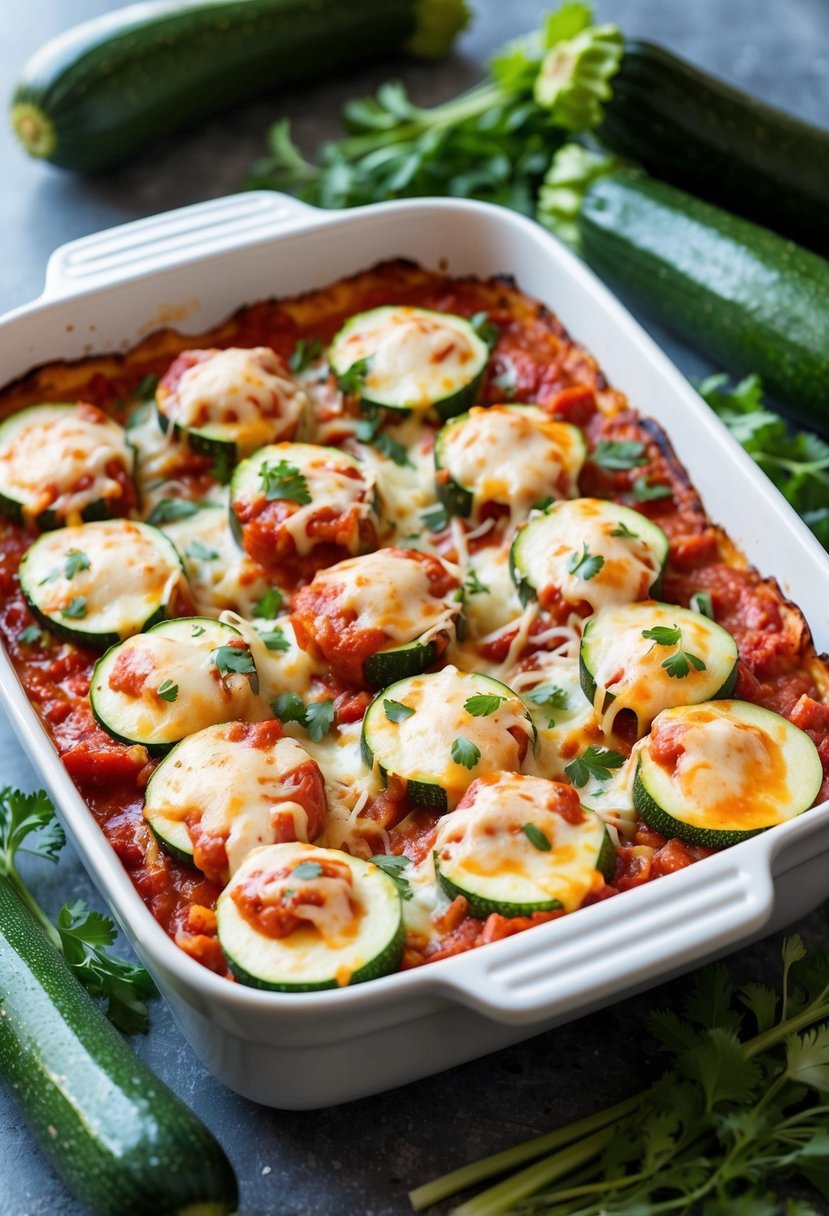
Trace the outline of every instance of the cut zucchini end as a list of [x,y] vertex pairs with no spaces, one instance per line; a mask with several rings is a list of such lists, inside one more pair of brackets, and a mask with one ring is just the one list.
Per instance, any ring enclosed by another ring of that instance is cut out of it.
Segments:
[[457,35],[465,29],[471,20],[472,14],[466,0],[415,0],[415,30],[403,49],[413,57],[430,59],[443,57],[449,52]]
[[507,918],[530,916],[537,912],[559,911],[564,907],[560,900],[556,899],[528,904],[516,904],[486,898],[475,892],[458,886],[443,873],[440,867],[438,852],[433,853],[435,871],[440,887],[451,900],[462,896],[467,902],[469,915],[476,919],[485,919],[492,914],[497,914]]
[[57,148],[57,139],[54,124],[42,108],[31,102],[20,100],[13,104],[10,115],[12,127],[25,151],[33,157],[41,159],[50,159]]
[[195,865],[192,841],[186,825],[183,821],[168,820],[161,816],[148,816],[145,810],[145,819],[155,838],[165,851],[179,862],[184,864],[192,869],[196,869]]
[[384,688],[401,679],[423,673],[438,657],[438,643],[433,639],[423,645],[415,639],[411,643],[391,649],[377,652],[366,659],[363,666],[363,672],[366,683],[375,687]]
[[634,807],[644,822],[654,830],[669,838],[676,837],[690,844],[708,848],[723,849],[751,838],[768,829],[760,828],[744,831],[712,830],[695,827],[675,818],[657,804],[646,788],[641,775],[641,761],[635,775],[633,794]]

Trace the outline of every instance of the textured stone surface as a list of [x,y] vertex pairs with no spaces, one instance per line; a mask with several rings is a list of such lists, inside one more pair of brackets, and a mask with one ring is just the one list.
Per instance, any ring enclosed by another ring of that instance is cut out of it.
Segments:
[[[281,1113],[254,1106],[218,1084],[195,1059],[162,1003],[154,1004],[151,1035],[135,1044],[137,1052],[213,1129],[229,1153],[241,1180],[244,1216],[400,1216],[409,1211],[405,1190],[432,1176],[625,1096],[652,1076],[656,1053],[642,1027],[648,1009],[680,1002],[681,982],[628,1001],[519,1046],[386,1095],[318,1113]],[[546,6],[536,0],[477,0],[478,19],[453,60],[431,69],[393,64],[315,89],[260,103],[210,123],[200,132],[151,151],[111,175],[84,180],[24,159],[5,128],[0,131],[0,225],[2,256],[0,313],[39,294],[48,254],[65,241],[122,221],[234,191],[260,147],[268,121],[289,114],[298,138],[308,146],[336,132],[337,108],[346,97],[368,91],[390,74],[403,77],[420,103],[435,103],[475,81],[487,54],[506,38],[533,26]],[[595,6],[601,18],[618,20],[625,32],[653,38],[770,100],[819,122],[829,114],[829,13],[824,0],[789,0],[783,5],[764,0],[604,0]],[[0,1213],[4,1216],[81,1216],[81,1211],[41,1159],[14,1106],[0,1092]],[[20,64],[45,39],[75,22],[114,7],[103,0],[32,0],[3,6],[0,15],[0,94],[7,96]],[[57,872],[31,869],[33,884],[48,906],[79,896],[96,903],[97,896],[68,848]],[[37,779],[5,722],[0,725],[0,781],[32,787]],[[778,941],[770,940],[740,951],[732,960],[742,978],[776,980]],[[829,945],[824,908],[798,926],[811,945]],[[706,370],[704,362],[675,343],[664,344],[689,375]]]

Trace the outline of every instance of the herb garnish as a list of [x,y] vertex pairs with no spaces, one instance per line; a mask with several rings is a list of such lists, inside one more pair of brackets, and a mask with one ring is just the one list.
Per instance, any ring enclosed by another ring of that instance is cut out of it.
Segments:
[[654,501],[672,497],[673,493],[672,488],[666,484],[650,482],[646,477],[640,476],[633,482],[632,493],[635,501]]
[[475,767],[481,757],[481,751],[475,744],[462,736],[458,736],[453,741],[451,747],[451,757],[454,762],[470,770]]
[[676,646],[680,647],[677,652],[664,660],[661,665],[666,671],[669,677],[681,679],[688,675],[692,666],[698,671],[706,670],[706,664],[701,658],[681,648],[682,637],[681,630],[677,625],[671,627],[658,626],[642,631],[643,638],[653,641],[655,645],[664,646]]
[[178,696],[179,686],[167,677],[157,689],[157,695],[163,700],[170,703],[174,702]]
[[158,502],[148,517],[146,522],[152,525],[157,526],[161,524],[189,518],[197,513],[202,509],[211,506],[210,502],[190,500],[182,498],[164,498]]
[[291,872],[291,878],[295,877],[301,880],[313,880],[323,875],[323,868],[321,864],[312,860],[307,860],[299,863]]
[[627,761],[625,756],[613,750],[598,747],[591,745],[578,757],[565,766],[565,773],[575,786],[580,788],[587,784],[591,777],[599,781],[609,780],[613,770],[621,767]]
[[552,847],[551,843],[547,835],[533,823],[529,822],[522,825],[522,830],[529,841],[538,850],[544,852],[550,851]]
[[40,641],[42,634],[41,629],[35,625],[30,625],[21,632],[18,638],[18,644],[26,646],[32,645]]
[[446,509],[443,505],[439,504],[434,507],[422,512],[421,513],[421,519],[428,530],[433,533],[437,533],[446,529],[448,525],[448,515]]
[[714,609],[711,594],[706,591],[700,591],[694,593],[689,600],[689,606],[692,610],[713,620],[714,618]]
[[198,538],[194,538],[185,547],[185,555],[195,560],[208,561],[218,560],[221,554],[216,550],[211,548]]
[[581,552],[573,551],[567,563],[567,571],[575,577],[580,578],[585,581],[589,581],[599,573],[605,562],[604,556],[591,554],[585,541]]
[[87,601],[85,597],[79,596],[73,598],[68,607],[61,609],[61,616],[72,619],[82,619],[86,617],[88,610]]
[[64,566],[64,575],[67,580],[72,580],[76,573],[90,568],[90,561],[86,553],[76,548],[71,548],[67,551]]
[[257,602],[253,608],[253,616],[257,618],[271,620],[277,615],[283,603],[284,597],[280,589],[272,586]]
[[224,679],[232,673],[242,674],[248,677],[251,689],[254,693],[258,692],[259,686],[258,675],[253,657],[249,649],[245,646],[234,646],[229,644],[220,646],[211,652],[211,659],[213,664]]
[[361,395],[365,380],[370,371],[371,361],[371,355],[357,360],[343,373],[337,376],[337,386],[343,393],[351,395]]
[[288,368],[296,374],[306,370],[310,364],[316,361],[324,350],[324,344],[317,338],[307,339],[302,337],[297,340],[293,351],[288,360]]
[[479,311],[469,318],[469,324],[476,334],[491,350],[497,343],[500,333],[500,328],[490,320],[489,313],[485,311]]
[[203,635],[206,631],[205,626],[198,624],[193,626],[191,633],[191,637],[197,638]]
[[408,456],[407,448],[387,432],[380,430],[383,419],[382,413],[377,407],[366,411],[366,416],[358,420],[355,427],[355,436],[360,442],[374,447],[376,451],[390,459],[400,467],[414,467]]
[[373,856],[367,859],[389,876],[394,882],[403,900],[410,900],[414,896],[409,882],[403,875],[403,871],[411,864],[411,859],[403,854],[382,854]]
[[610,536],[631,539],[639,539],[639,534],[631,530],[623,521],[619,521],[610,532]]
[[489,594],[490,588],[481,582],[477,572],[474,568],[470,568],[463,585],[464,596],[472,596],[480,594]]
[[399,723],[404,721],[410,717],[415,713],[414,709],[402,703],[392,699],[384,699],[383,704],[386,718],[393,723]]
[[290,642],[285,636],[281,627],[277,625],[269,630],[258,630],[256,631],[269,651],[282,652],[286,652],[290,650]]
[[24,885],[16,865],[16,856],[25,854],[55,863],[65,842],[65,833],[55,817],[53,803],[44,791],[27,794],[7,786],[0,791],[0,873],[9,880],[56,950],[62,953],[75,976],[92,995],[106,1000],[108,1018],[125,1033],[145,1032],[147,1028],[146,998],[155,993],[155,986],[144,968],[109,953],[106,948],[115,940],[115,926],[109,918],[97,912],[88,912],[82,900],[64,905],[59,914],[57,927],[49,920]]
[[464,710],[474,717],[482,717],[491,716],[507,698],[497,694],[482,694],[471,695],[464,703]]
[[264,461],[260,464],[259,473],[262,489],[268,501],[281,500],[292,500],[304,505],[310,504],[312,500],[308,487],[307,479],[296,466],[281,458],[274,466]]
[[307,706],[296,692],[286,692],[274,699],[271,706],[275,716],[284,724],[294,722],[305,728],[313,741],[319,742],[330,729],[334,721],[334,700],[310,702]]
[[644,443],[634,441],[600,440],[591,456],[592,461],[606,471],[624,471],[639,467],[648,462]]

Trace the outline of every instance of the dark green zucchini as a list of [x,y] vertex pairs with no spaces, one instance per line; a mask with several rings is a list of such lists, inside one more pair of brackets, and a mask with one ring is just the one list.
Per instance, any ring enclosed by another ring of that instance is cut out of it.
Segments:
[[428,58],[444,54],[469,18],[464,0],[262,0],[163,0],[155,4],[139,3],[88,21],[49,42],[27,63],[12,99],[11,123],[27,152],[72,170],[93,171],[125,159],[151,139],[180,130],[233,105],[309,80],[325,80],[337,71],[405,51]]
[[829,431],[829,262],[773,233],[635,171],[623,170],[598,178],[587,188],[577,220],[582,252],[588,262],[603,278],[706,353],[708,359],[739,375],[757,372],[771,393],[799,420],[813,428]]
[[657,177],[766,226],[820,252],[829,253],[829,132],[774,108],[704,72],[662,48],[644,41],[627,41],[621,67],[612,82],[613,99],[608,103],[599,136],[613,151],[634,160]]
[[221,1216],[237,1211],[237,1184],[232,1168],[220,1145],[192,1112],[147,1069],[88,996],[17,895],[7,877],[0,877],[0,1073],[45,1156],[80,1202],[95,1216]]

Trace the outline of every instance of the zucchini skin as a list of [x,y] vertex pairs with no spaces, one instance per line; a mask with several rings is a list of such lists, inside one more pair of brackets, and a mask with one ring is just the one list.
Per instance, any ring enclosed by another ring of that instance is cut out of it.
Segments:
[[42,1151],[76,1197],[96,1216],[177,1216],[189,1211],[205,1216],[222,1216],[237,1211],[237,1183],[227,1156],[203,1124],[133,1053],[83,989],[4,876],[0,879],[0,1072]]
[[[12,123],[28,151],[64,168],[90,172],[124,160],[150,139],[190,126],[226,108],[281,89],[401,52],[410,41],[412,51],[442,53],[468,18],[465,0],[441,0],[442,20],[436,21],[434,7],[417,0],[206,0],[145,1],[82,24],[46,44],[27,64],[12,99]],[[431,26],[432,47],[427,47],[422,26]],[[446,30],[442,46],[434,25]]]
[[700,70],[662,48],[646,41],[627,41],[622,65],[612,84],[613,93],[599,136],[612,150],[639,163],[658,178],[769,227],[821,253],[829,253],[829,132],[770,106]]
[[585,195],[578,221],[583,253],[589,264],[613,286],[632,297],[659,320],[704,351],[709,358],[739,376],[757,371],[770,391],[793,416],[810,428],[829,431],[829,262],[775,234],[636,171],[624,170],[594,181]]

